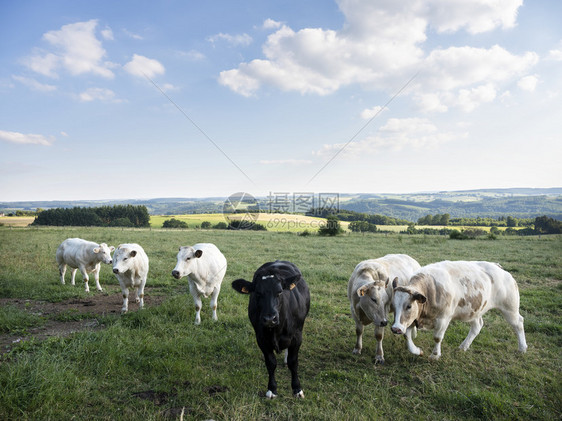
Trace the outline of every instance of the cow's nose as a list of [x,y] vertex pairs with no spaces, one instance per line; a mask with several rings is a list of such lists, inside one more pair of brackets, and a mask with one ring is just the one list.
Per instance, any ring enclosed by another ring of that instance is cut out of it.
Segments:
[[401,329],[393,326],[391,329],[391,331],[395,334],[402,334],[402,333]]
[[175,270],[172,271],[172,276],[177,279],[179,279],[179,271]]
[[113,268],[113,273],[118,274],[119,272],[119,271],[117,268]]
[[380,326],[383,327],[387,326],[388,322],[387,320],[383,320],[382,322],[381,320]]
[[263,319],[264,325],[268,327],[273,327],[278,325],[279,323],[277,315],[267,315],[269,316],[264,316]]
[[112,264],[114,262],[111,260],[110,259],[109,264]]

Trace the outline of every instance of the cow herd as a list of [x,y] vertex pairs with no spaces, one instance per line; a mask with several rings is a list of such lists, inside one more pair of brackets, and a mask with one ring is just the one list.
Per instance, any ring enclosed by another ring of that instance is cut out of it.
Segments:
[[[407,349],[415,355],[423,355],[422,350],[413,343],[417,329],[432,329],[435,345],[429,358],[435,360],[441,356],[441,343],[450,322],[456,320],[469,322],[470,331],[460,346],[460,350],[467,350],[483,326],[482,316],[491,309],[498,309],[517,335],[519,352],[524,353],[527,348],[522,317],[519,312],[519,292],[515,279],[498,264],[481,261],[444,261],[421,267],[417,261],[405,254],[389,254],[383,257],[361,261],[355,268],[349,279],[347,293],[350,303],[351,315],[355,322],[357,339],[352,353],[361,354],[364,325],[374,324],[377,345],[375,363],[385,363],[382,343],[390,312],[394,312],[394,321],[391,327],[392,333],[405,336]],[[291,262],[278,260],[264,264],[255,271],[251,282],[241,278],[232,282],[232,287],[239,293],[249,295],[248,316],[254,329],[258,345],[263,354],[269,377],[266,398],[275,398],[277,394],[275,371],[277,364],[275,353],[285,350],[285,361],[291,373],[291,385],[294,397],[304,398],[298,375],[298,355],[302,342],[303,325],[310,308],[310,292],[299,268]],[[128,311],[129,288],[135,290],[135,300],[142,309],[149,264],[148,256],[139,244],[122,244],[116,248],[72,237],[62,242],[55,253],[63,285],[67,265],[71,268],[73,286],[76,271],[80,268],[87,292],[90,273],[94,273],[97,289],[101,291],[99,276],[101,263],[112,264],[123,294],[122,314]],[[217,321],[217,300],[227,266],[226,258],[214,244],[201,243],[191,246],[181,246],[177,255],[177,263],[171,274],[177,279],[187,276],[196,311],[195,324],[200,324],[201,296],[211,297],[212,318]]]

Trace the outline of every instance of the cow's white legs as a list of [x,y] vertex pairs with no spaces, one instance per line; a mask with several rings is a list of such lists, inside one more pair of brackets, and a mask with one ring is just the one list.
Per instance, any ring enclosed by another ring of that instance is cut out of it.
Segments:
[[384,354],[382,344],[384,336],[384,327],[379,326],[375,326],[375,336],[377,343],[376,355],[375,360],[375,364],[379,363],[380,364],[384,364]]
[[441,345],[445,332],[447,329],[451,319],[436,319],[435,322],[434,333],[434,337],[435,345],[431,355],[428,357],[432,360],[436,360],[440,358],[441,354]]
[[141,283],[141,284],[137,290],[137,298],[139,305],[139,309],[143,309],[144,305],[144,289],[146,281],[146,279],[144,279]]
[[416,355],[423,355],[423,351],[413,343],[412,336],[416,337],[417,329],[413,326],[409,328],[406,331],[404,336],[406,341],[408,351]]
[[128,310],[128,301],[129,291],[127,287],[123,287],[122,285],[121,290],[122,288],[123,304],[121,311],[122,314],[126,313]]
[[61,284],[65,285],[65,276],[67,265],[63,263],[59,265],[59,270],[61,282]]
[[[85,290],[86,292],[90,292],[88,283],[89,281],[89,277],[87,271],[85,267],[81,267],[79,268],[83,277],[83,279],[85,286]],[[74,281],[74,278],[73,279]]]
[[217,321],[218,320],[217,313],[217,303],[218,297],[220,290],[220,286],[216,286],[218,287],[215,287],[212,294],[211,295],[210,306],[212,310],[212,316],[213,320]]
[[525,337],[524,328],[524,318],[520,315],[518,311],[506,311],[502,310],[505,320],[510,324],[518,338],[518,348],[520,353],[525,353],[527,349],[527,345]]
[[356,321],[356,334],[357,338],[356,342],[355,347],[352,352],[353,354],[357,354],[357,355],[361,354],[362,348],[362,338],[364,327],[359,321]]
[[480,318],[472,320],[470,323],[470,329],[468,334],[464,341],[460,344],[460,349],[464,351],[468,350],[471,344],[478,334],[483,326],[483,320],[481,316]]
[[98,263],[95,268],[94,271],[94,277],[96,285],[96,287],[98,291],[102,291],[102,289],[99,280],[99,274],[101,266],[101,265],[102,264]]
[[71,285],[75,286],[75,277],[78,269],[76,268],[71,268]]
[[191,280],[189,282],[189,289],[194,301],[196,314],[195,319],[195,325],[199,325],[201,322],[200,312],[202,307],[202,302],[198,292],[195,286]]

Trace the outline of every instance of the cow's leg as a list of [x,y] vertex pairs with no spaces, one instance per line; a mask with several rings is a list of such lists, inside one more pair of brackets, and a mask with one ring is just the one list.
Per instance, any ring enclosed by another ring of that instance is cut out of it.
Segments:
[[413,339],[412,338],[416,336],[417,332],[417,330],[414,325],[405,330],[406,331],[404,336],[406,341],[408,351],[412,353],[413,354],[421,356],[423,355],[423,351],[413,343]]
[[89,281],[89,276],[87,270],[84,266],[79,267],[79,268],[83,277],[83,279],[85,286],[85,290],[86,292],[90,292],[88,283]]
[[470,322],[470,329],[468,334],[464,341],[460,344],[460,349],[464,351],[468,350],[471,344],[478,334],[483,326],[483,321],[482,317],[480,317],[471,321]]
[[123,305],[121,310],[121,314],[123,314],[127,312],[128,310],[128,302],[129,290],[127,287],[121,286],[123,299]]
[[139,300],[139,309],[143,309],[144,305],[144,288],[146,283],[146,279],[141,280],[141,284],[137,290],[137,296]]
[[357,354],[357,355],[361,354],[362,348],[362,337],[364,328],[363,324],[359,321],[355,321],[356,327],[356,338],[357,336],[355,347],[352,352],[353,354]]
[[436,319],[434,329],[434,339],[435,345],[431,355],[428,357],[432,360],[436,360],[440,358],[441,354],[441,345],[445,332],[447,329],[451,319]]
[[101,263],[99,263],[95,266],[94,273],[93,271],[97,290],[99,291],[103,291],[102,290],[99,280],[99,276],[101,265]]
[[277,360],[275,355],[273,351],[263,351],[266,366],[268,373],[269,378],[268,383],[268,391],[266,392],[266,396],[269,400],[277,397],[277,384],[275,378],[275,372],[277,365]]
[[514,311],[502,310],[502,313],[507,322],[510,324],[517,336],[518,340],[518,348],[520,353],[525,353],[527,349],[527,345],[525,337],[524,328],[524,318],[520,315],[518,311]]
[[375,326],[375,337],[377,344],[376,355],[375,360],[375,364],[379,363],[380,364],[384,364],[384,355],[382,343],[383,343],[384,333],[384,327],[379,326]]
[[59,270],[61,282],[61,284],[65,285],[65,276],[67,265],[63,263],[62,262],[59,266]]
[[75,277],[78,269],[76,268],[71,268],[71,285],[75,286]]
[[217,313],[217,303],[218,297],[220,290],[220,286],[216,286],[213,291],[211,295],[210,305],[212,312],[212,316],[213,320],[217,321],[218,320]]
[[301,387],[298,375],[298,355],[300,347],[300,340],[296,345],[291,345],[288,349],[287,361],[287,365],[291,373],[291,383],[293,394],[296,398],[304,398],[304,394]]
[[189,279],[189,289],[194,301],[196,314],[195,317],[195,325],[199,325],[201,322],[200,312],[202,307],[202,302],[198,291],[196,287],[193,282]]

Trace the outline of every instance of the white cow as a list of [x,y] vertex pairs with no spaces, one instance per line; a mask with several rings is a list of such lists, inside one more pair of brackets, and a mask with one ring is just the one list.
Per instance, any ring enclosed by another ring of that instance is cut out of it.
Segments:
[[104,243],[100,244],[78,238],[69,238],[62,242],[57,249],[56,254],[56,258],[59,268],[61,283],[65,285],[65,276],[67,265],[71,268],[71,284],[75,286],[75,276],[78,269],[81,271],[85,285],[85,291],[89,293],[89,287],[88,283],[89,279],[88,273],[94,273],[97,290],[102,291],[99,281],[99,275],[101,263],[112,264],[111,252],[115,249],[113,246],[109,247]]
[[129,288],[134,288],[135,292],[135,302],[139,303],[139,309],[142,309],[144,304],[144,290],[149,269],[149,260],[144,250],[140,245],[132,243],[133,244],[123,244],[119,245],[113,256],[113,271],[119,282],[123,296],[123,306],[120,313],[126,313],[128,310],[128,304]]
[[[352,316],[355,321],[357,338],[353,354],[360,354],[362,349],[362,338],[364,326],[375,323],[375,336],[377,343],[375,363],[384,363],[384,356],[382,344],[384,333],[384,328],[388,322],[387,318],[390,310],[393,294],[392,279],[399,285],[407,283],[412,275],[420,269],[420,265],[416,260],[405,254],[389,254],[381,258],[362,261],[356,266],[348,282],[348,296],[350,303]],[[408,332],[407,339],[411,342],[411,332]]]
[[195,324],[199,325],[201,321],[200,314],[202,305],[201,296],[207,297],[211,294],[211,300],[210,304],[212,311],[212,316],[213,320],[218,320],[216,311],[217,307],[217,300],[223,279],[225,275],[227,267],[227,260],[217,247],[213,244],[209,243],[199,243],[192,246],[181,246],[177,255],[177,264],[172,272],[172,276],[177,279],[188,276],[189,281],[189,289],[194,301],[196,311]]
[[[444,261],[426,266],[413,276],[407,285],[396,287],[394,293],[395,320],[391,330],[397,334],[405,333],[414,326],[434,329],[435,346],[430,358],[436,360],[441,356],[441,343],[445,332],[451,320],[467,321],[470,325],[469,333],[460,346],[460,350],[467,350],[483,326],[482,316],[488,311],[495,308],[499,309],[518,337],[519,351],[524,353],[527,348],[522,317],[519,312],[520,297],[516,282],[510,273],[502,269],[500,264],[480,261],[473,262],[463,261]],[[408,348],[411,353],[423,356],[423,351],[412,343]]]

